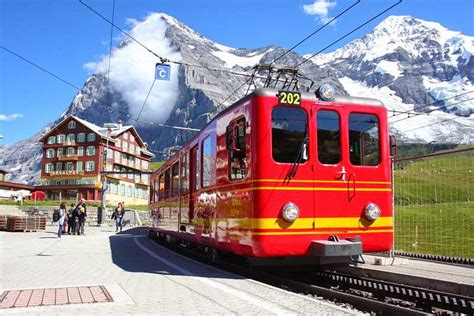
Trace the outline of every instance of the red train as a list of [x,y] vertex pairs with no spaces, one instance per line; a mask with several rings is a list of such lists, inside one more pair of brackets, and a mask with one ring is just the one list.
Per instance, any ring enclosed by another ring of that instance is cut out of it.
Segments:
[[388,129],[387,111],[381,102],[373,99],[350,97],[333,97],[329,88],[324,86],[314,94],[295,91],[279,91],[272,89],[260,89],[240,100],[220,113],[177,153],[152,175],[150,206],[153,221],[150,234],[176,241],[202,246],[214,256],[222,251],[243,255],[253,264],[305,264],[341,262],[365,252],[389,251],[393,244],[391,145]]

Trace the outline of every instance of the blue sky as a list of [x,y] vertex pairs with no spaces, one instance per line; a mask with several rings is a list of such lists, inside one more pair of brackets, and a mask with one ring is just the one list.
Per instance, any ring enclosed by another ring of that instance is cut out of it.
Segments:
[[[203,35],[221,44],[239,48],[256,48],[274,44],[289,48],[320,26],[322,22],[341,11],[357,0],[328,0],[329,4],[311,7],[315,0],[201,0],[115,0],[115,20],[118,26],[128,29],[127,18],[141,20],[151,12],[163,12],[173,16]],[[0,45],[5,47],[34,62],[77,86],[81,87],[90,74],[84,65],[89,62],[96,62],[109,51],[110,25],[100,19],[75,0],[0,0]],[[45,125],[58,117],[69,105],[77,91],[64,83],[44,73],[0,48],[0,136],[0,144],[11,144],[34,135]],[[467,35],[474,36],[474,0],[404,0],[402,4],[351,36],[330,51],[364,35],[389,15],[409,15],[422,19],[438,22],[451,30],[460,31]],[[340,18],[335,25],[329,27],[296,49],[300,53],[311,53],[317,51],[335,39],[397,1],[393,0],[363,0],[346,15]],[[83,0],[106,16],[111,17],[113,0]],[[114,30],[114,46],[120,39],[120,34]]]

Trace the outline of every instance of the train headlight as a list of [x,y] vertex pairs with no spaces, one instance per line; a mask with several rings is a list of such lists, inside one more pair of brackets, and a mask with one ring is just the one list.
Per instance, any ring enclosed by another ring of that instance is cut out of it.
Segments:
[[334,88],[329,84],[322,84],[316,91],[316,95],[322,100],[326,101],[330,101],[334,100],[335,92]]
[[299,215],[299,211],[298,207],[294,204],[290,202],[283,207],[281,214],[284,220],[291,223],[295,221],[298,217]]
[[381,212],[380,208],[375,204],[373,203],[369,203],[365,208],[365,213],[364,211],[365,216],[368,220],[373,221],[377,219],[380,216]]

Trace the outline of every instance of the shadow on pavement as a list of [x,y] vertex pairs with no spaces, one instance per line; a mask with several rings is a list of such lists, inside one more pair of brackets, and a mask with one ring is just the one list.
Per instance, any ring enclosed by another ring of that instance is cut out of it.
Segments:
[[[109,237],[112,259],[114,263],[125,271],[169,275],[191,275],[201,277],[226,278],[244,278],[226,273],[221,273],[217,270],[207,267],[206,265],[196,264],[192,261],[174,253],[170,250],[159,246],[152,240],[148,236],[148,229],[145,227],[139,227],[126,230]],[[161,259],[155,258],[137,245],[136,240],[143,246]],[[184,272],[172,266],[174,265],[185,270]]]

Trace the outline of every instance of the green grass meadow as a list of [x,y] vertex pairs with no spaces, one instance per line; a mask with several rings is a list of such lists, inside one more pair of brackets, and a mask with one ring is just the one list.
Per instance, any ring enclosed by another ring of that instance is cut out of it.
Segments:
[[395,249],[401,251],[468,258],[474,258],[474,150],[466,152],[451,154],[409,162],[397,163],[395,173]]

